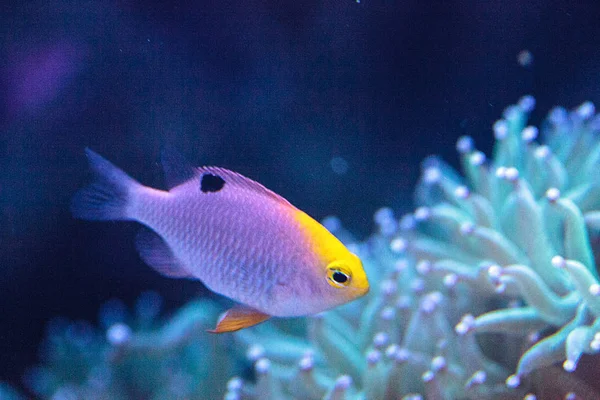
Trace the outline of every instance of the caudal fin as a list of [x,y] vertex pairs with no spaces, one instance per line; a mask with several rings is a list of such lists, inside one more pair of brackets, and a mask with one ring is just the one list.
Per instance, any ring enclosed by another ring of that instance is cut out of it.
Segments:
[[97,180],[90,185],[78,191],[73,198],[71,204],[71,211],[74,217],[82,219],[93,220],[125,220],[130,219],[127,212],[128,205],[130,201],[132,189],[140,184],[120,169],[101,156],[88,148],[85,149],[89,164]]

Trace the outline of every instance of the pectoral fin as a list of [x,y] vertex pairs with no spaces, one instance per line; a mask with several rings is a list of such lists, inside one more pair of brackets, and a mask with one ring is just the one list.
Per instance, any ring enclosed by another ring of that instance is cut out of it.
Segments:
[[256,325],[270,318],[271,316],[249,307],[239,305],[241,306],[236,306],[228,310],[220,316],[220,317],[214,330],[208,330],[208,332],[215,333],[233,332],[238,330]]

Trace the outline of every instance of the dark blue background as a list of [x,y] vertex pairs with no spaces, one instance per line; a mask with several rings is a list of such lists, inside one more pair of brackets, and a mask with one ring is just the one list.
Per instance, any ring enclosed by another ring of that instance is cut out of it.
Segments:
[[[46,320],[54,316],[94,320],[101,303],[115,296],[131,304],[142,290],[157,289],[174,308],[202,291],[200,284],[162,278],[138,259],[133,244],[136,224],[83,222],[71,219],[67,206],[73,193],[89,179],[83,148],[89,146],[147,185],[162,186],[159,151],[164,142],[174,143],[195,164],[213,164],[236,170],[265,184],[317,218],[332,214],[340,216],[348,227],[363,236],[371,232],[373,211],[384,205],[407,211],[422,158],[436,152],[456,164],[454,145],[460,135],[471,134],[480,148],[489,152],[492,124],[504,107],[525,94],[534,94],[539,102],[533,119],[538,123],[550,107],[560,103],[572,108],[585,100],[600,101],[600,4],[596,1],[451,1],[391,0],[275,1],[16,1],[3,2],[0,18],[1,62],[0,170],[0,380],[18,381],[26,366],[35,363]],[[337,176],[329,165],[336,155],[348,161],[348,173]],[[525,68],[517,63],[517,54],[525,48],[533,53],[534,62]]]

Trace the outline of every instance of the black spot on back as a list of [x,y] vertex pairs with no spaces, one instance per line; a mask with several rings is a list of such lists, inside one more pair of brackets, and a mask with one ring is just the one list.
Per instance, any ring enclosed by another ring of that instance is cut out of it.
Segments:
[[221,190],[224,186],[225,182],[220,176],[207,173],[201,177],[201,181],[200,185],[201,191],[205,193],[210,192],[217,192]]

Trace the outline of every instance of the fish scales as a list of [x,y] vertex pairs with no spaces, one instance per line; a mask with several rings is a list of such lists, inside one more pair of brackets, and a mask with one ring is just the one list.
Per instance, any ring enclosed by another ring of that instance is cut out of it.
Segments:
[[302,246],[302,239],[298,234],[297,222],[281,216],[280,205],[270,199],[258,202],[246,192],[237,193],[233,196],[219,193],[209,196],[202,196],[195,182],[191,182],[167,195],[153,190],[138,198],[140,203],[136,208],[141,213],[136,219],[150,227],[165,239],[177,257],[191,274],[200,279],[212,290],[227,294],[234,285],[238,295],[245,299],[251,299],[261,292],[267,295],[266,302],[271,287],[274,283],[273,279],[262,279],[275,276],[285,280],[291,277],[294,263],[302,264],[295,249]]
[[[153,233],[146,231],[139,236],[137,246],[143,259],[156,270],[168,276],[198,278],[209,288],[238,302],[239,306],[229,311],[220,319],[214,332],[232,331],[259,323],[273,316],[298,316],[312,314],[346,303],[367,293],[369,285],[360,260],[320,224],[279,196],[257,183],[234,172],[215,167],[191,168],[165,164],[167,180],[175,184],[168,192],[143,186],[105,159],[88,149],[86,152],[92,169],[98,178],[95,183],[79,191],[73,198],[72,211],[76,217],[95,220],[135,220],[147,226]],[[176,157],[165,157],[162,162],[176,162]]]

